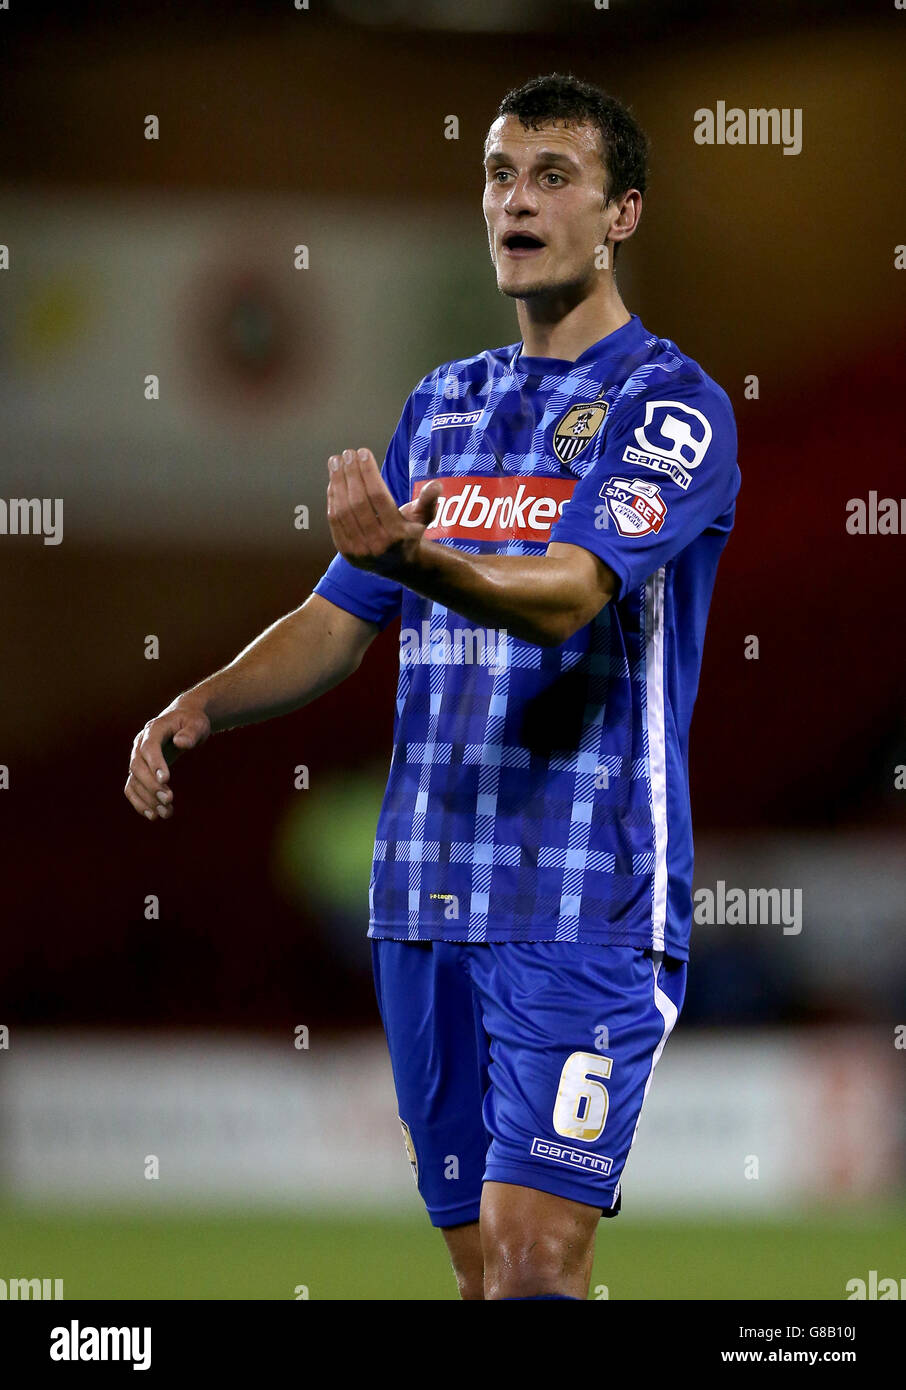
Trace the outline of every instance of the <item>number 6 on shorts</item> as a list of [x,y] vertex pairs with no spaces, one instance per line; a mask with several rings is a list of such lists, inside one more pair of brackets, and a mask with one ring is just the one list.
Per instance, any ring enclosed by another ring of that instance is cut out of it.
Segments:
[[613,1064],[613,1058],[585,1052],[574,1052],[567,1059],[562,1069],[558,1092],[553,1112],[553,1127],[560,1136],[588,1142],[598,1139],[605,1126],[609,1107],[609,1093],[598,1077],[610,1078]]

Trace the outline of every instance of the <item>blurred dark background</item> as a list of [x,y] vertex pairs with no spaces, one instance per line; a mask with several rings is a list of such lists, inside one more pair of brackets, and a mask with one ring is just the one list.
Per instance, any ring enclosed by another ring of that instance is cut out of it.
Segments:
[[[737,414],[743,482],[735,530],[718,574],[690,748],[698,882],[802,888],[805,925],[795,937],[774,926],[694,927],[687,1023],[895,1021],[906,997],[904,807],[895,769],[906,761],[903,535],[849,535],[847,499],[903,495],[904,276],[895,249],[905,239],[903,35],[906,17],[887,5],[776,3],[750,7],[567,3],[313,3],[309,12],[284,4],[16,6],[2,16],[0,241],[11,249],[0,287],[4,497],[63,497],[66,535],[58,547],[29,536],[1,537],[5,601],[0,609],[0,760],[10,771],[0,802],[4,854],[2,1020],[9,1024],[280,1030],[299,1017],[337,1028],[376,1022],[366,937],[369,845],[390,750],[396,659],[395,632],[385,632],[353,679],[301,714],[216,738],[174,771],[177,811],[172,823],[145,824],[121,796],[132,740],[144,721],[304,599],[332,556],[323,514],[326,454],[353,443],[383,453],[409,391],[437,363],[519,339],[513,305],[496,294],[481,214],[481,143],[503,93],[542,71],[571,71],[629,102],[652,139],[651,185],[640,230],[619,265],[622,297],[652,331],[673,339],[727,389]],[[693,141],[694,111],[717,104],[803,109],[803,151],[792,158],[776,146],[700,146]],[[160,400],[145,399],[145,376],[160,377]],[[298,764],[309,767],[309,790],[293,789]],[[294,268],[296,246],[309,247],[309,269]],[[459,139],[443,138],[447,116],[458,116]],[[159,118],[159,139],[145,139],[147,116]],[[147,636],[159,638],[159,659],[145,659]]]

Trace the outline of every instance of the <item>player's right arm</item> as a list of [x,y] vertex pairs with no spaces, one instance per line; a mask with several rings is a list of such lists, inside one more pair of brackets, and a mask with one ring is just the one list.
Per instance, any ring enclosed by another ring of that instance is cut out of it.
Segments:
[[134,742],[124,794],[136,811],[151,820],[167,819],[173,814],[173,794],[169,782],[169,766],[181,753],[199,746],[213,733],[261,721],[298,709],[325,693],[355,671],[380,627],[350,613],[318,594],[312,594],[303,605],[267,628],[227,666],[182,694],[141,730]]

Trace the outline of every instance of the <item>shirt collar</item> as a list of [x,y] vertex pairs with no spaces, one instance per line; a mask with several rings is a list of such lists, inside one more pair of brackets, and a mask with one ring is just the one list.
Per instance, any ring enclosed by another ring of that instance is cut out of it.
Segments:
[[637,314],[632,314],[628,322],[588,347],[575,361],[553,358],[524,356],[522,350],[524,345],[521,341],[516,347],[510,365],[514,373],[564,376],[591,367],[596,369],[607,363],[623,358],[629,353],[640,348],[645,339],[651,336],[643,326]]

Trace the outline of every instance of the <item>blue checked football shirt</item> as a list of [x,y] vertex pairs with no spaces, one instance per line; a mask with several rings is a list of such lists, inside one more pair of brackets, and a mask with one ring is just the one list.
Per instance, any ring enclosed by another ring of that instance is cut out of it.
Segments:
[[688,736],[716,567],[732,527],[740,482],[732,407],[724,391],[670,341],[652,336],[635,316],[572,361],[524,356],[519,343],[442,365],[423,379],[409,397],[385,458],[382,474],[399,505],[411,499],[430,478],[444,481],[444,498],[429,532],[434,541],[474,554],[543,554],[550,541],[583,547],[602,558],[618,576],[619,590],[593,621],[558,648],[545,648],[484,628],[386,578],[356,569],[338,555],[314,590],[334,604],[382,628],[400,615],[400,665],[391,767],[377,830],[370,894],[369,937],[483,942],[572,941],[654,947],[686,960],[692,912],[693,847],[688,785]]

